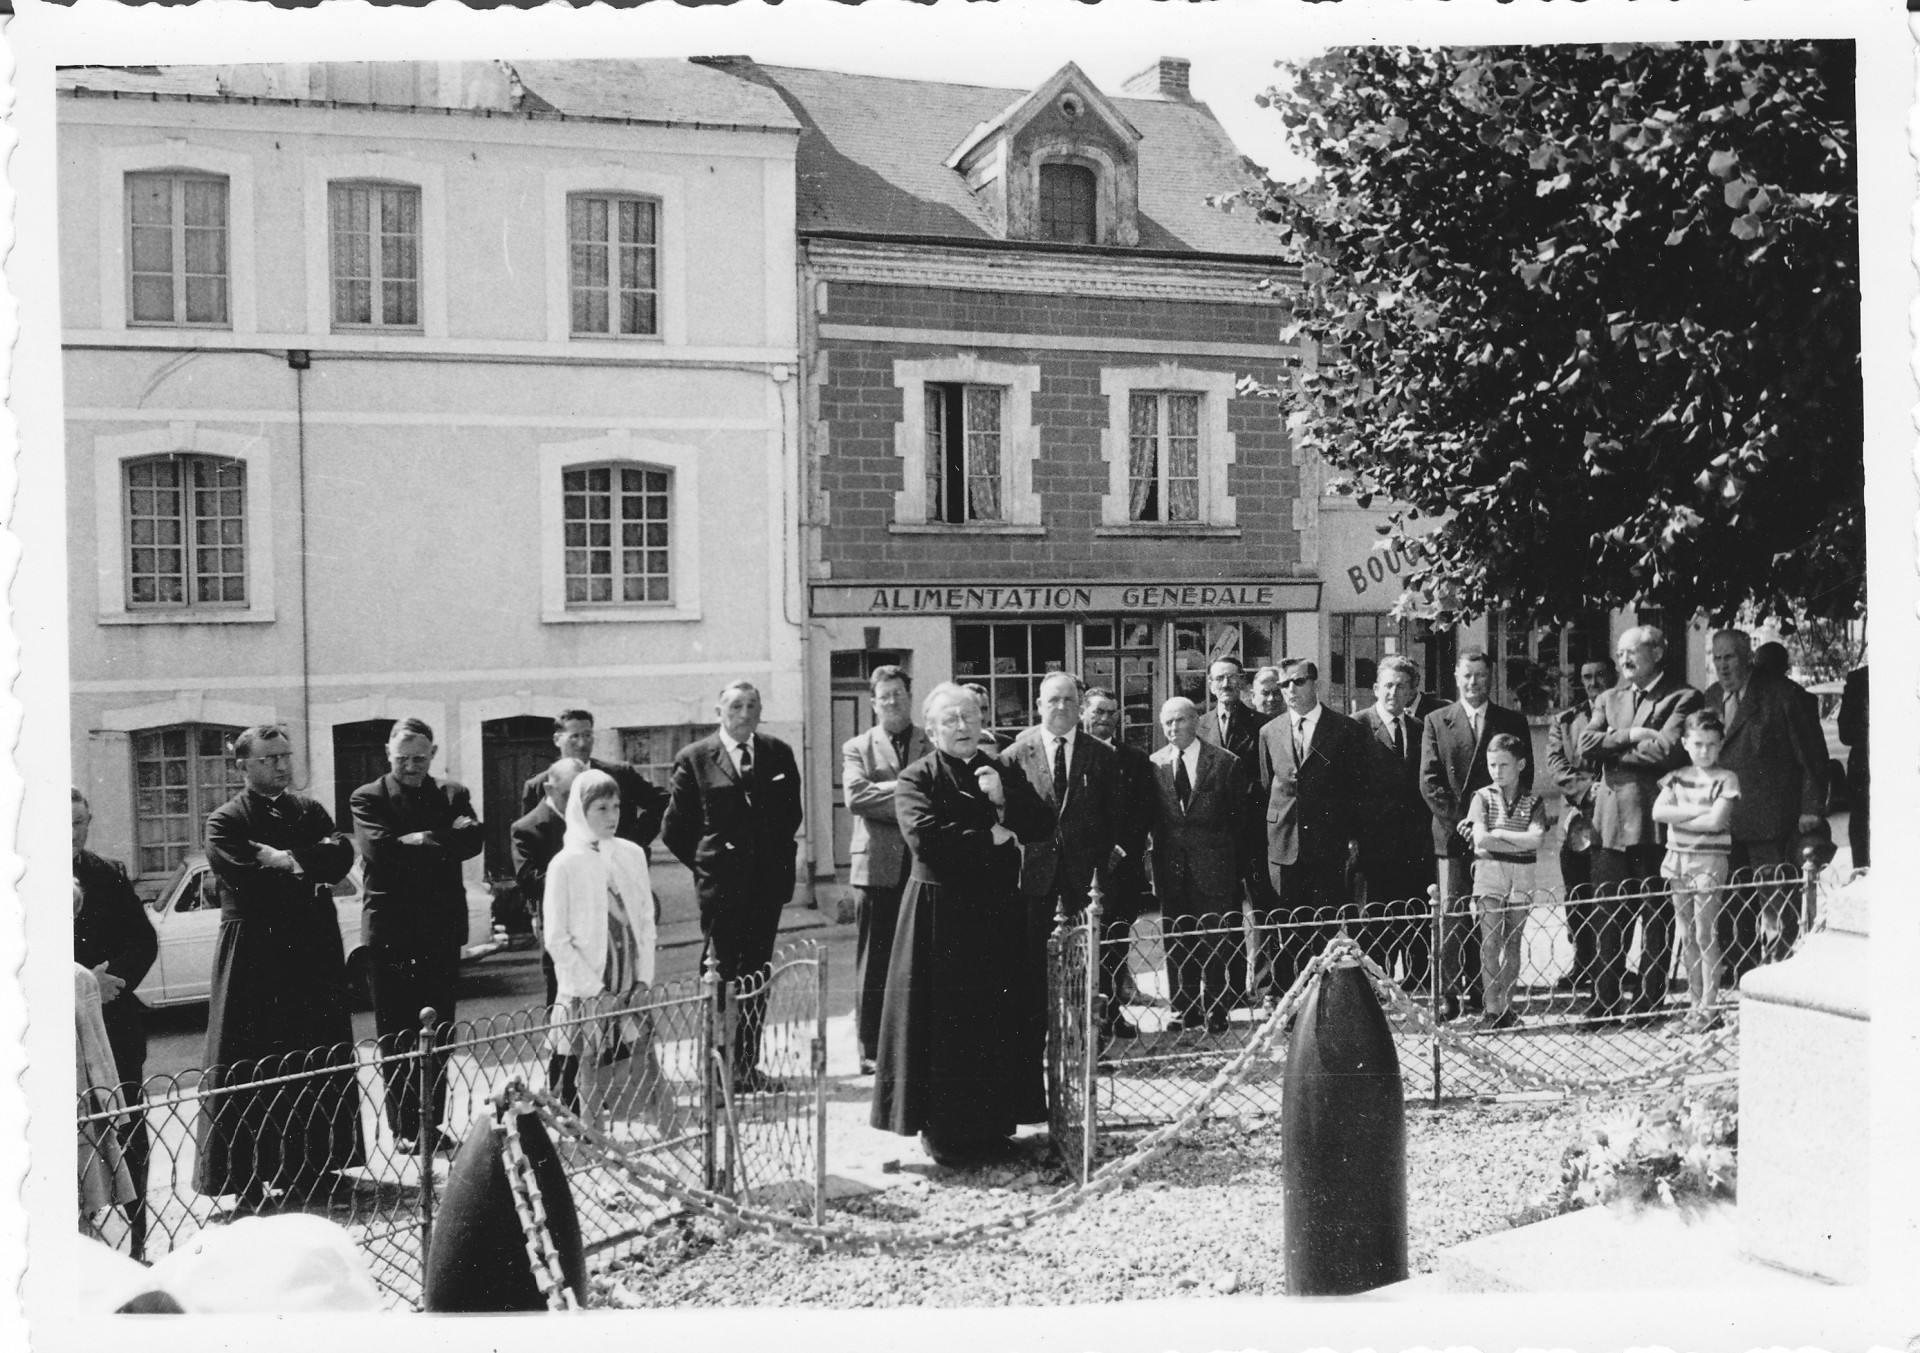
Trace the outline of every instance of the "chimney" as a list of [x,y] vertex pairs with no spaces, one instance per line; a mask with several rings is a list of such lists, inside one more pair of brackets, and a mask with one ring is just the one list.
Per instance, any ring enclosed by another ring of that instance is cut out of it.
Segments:
[[1163,56],[1154,63],[1126,80],[1120,89],[1123,94],[1134,97],[1159,98],[1173,101],[1190,102],[1192,98],[1189,88],[1190,61],[1183,58]]

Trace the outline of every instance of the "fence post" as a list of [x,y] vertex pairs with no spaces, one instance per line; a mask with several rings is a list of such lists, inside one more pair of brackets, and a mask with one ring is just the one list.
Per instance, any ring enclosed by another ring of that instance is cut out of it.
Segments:
[[[1445,918],[1440,886],[1436,883],[1428,886],[1431,926],[1429,971],[1430,977],[1429,1001],[1434,1033],[1430,1035],[1430,1056],[1432,1079],[1432,1101],[1437,1107],[1442,1097],[1441,1047],[1438,1032],[1444,1010],[1444,992]],[[1439,867],[1446,867],[1443,859]]]
[[1050,1129],[1062,1139],[1070,1125],[1070,1074],[1067,1064],[1067,1035],[1069,1031],[1071,1007],[1064,988],[1068,926],[1064,895],[1056,895],[1052,934],[1047,945],[1045,1008],[1047,1024],[1044,1050],[1048,1106]]
[[828,978],[828,953],[824,945],[816,944],[816,1010],[817,1026],[813,1052],[813,1070],[815,1081],[815,1181],[813,1219],[816,1224],[823,1224],[825,1219],[827,1168],[827,1150]]
[[715,1055],[725,1037],[722,998],[717,958],[709,947],[703,963],[702,981],[703,993],[699,1060],[702,1070],[702,1151],[703,1187],[711,1192],[716,1190],[718,1181],[716,1142],[720,1089],[717,1081],[722,1069]]
[[414,1047],[419,1098],[418,1120],[419,1130],[415,1145],[420,1185],[420,1255],[422,1292],[425,1291],[427,1257],[430,1251],[434,1206],[434,1176],[433,1165],[438,1139],[438,1125],[435,1121],[434,1080],[432,1066],[438,1016],[435,1007],[425,1006],[419,1013],[419,1025]]
[[1803,936],[1810,930],[1816,918],[1818,907],[1818,886],[1819,866],[1817,862],[1818,847],[1810,841],[1802,850],[1802,889],[1800,922],[1798,934]]
[[1091,881],[1086,909],[1087,953],[1085,968],[1086,992],[1084,1006],[1086,1036],[1084,1042],[1082,1074],[1082,1155],[1080,1179],[1083,1183],[1091,1176],[1097,1143],[1097,1112],[1096,1089],[1098,1057],[1104,1036],[1100,984],[1103,892],[1097,871]]

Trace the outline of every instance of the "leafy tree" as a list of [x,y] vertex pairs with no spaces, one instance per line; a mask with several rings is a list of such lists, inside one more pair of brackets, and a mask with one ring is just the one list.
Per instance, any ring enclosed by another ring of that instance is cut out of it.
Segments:
[[1301,271],[1293,333],[1319,342],[1323,359],[1286,397],[1295,436],[1333,469],[1337,491],[1394,503],[1388,535],[1425,535],[1412,581],[1448,619],[1498,605],[1534,613],[1541,624],[1632,601],[1678,613],[1849,616],[1863,607],[1865,560],[1852,49],[1845,41],[1335,50],[1302,65],[1265,97],[1319,173],[1303,190],[1270,184],[1257,196],[1263,216],[1281,223]]

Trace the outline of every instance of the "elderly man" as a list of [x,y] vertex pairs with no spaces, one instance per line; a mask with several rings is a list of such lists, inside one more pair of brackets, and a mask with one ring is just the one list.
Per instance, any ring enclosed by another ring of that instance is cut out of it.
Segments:
[[[355,850],[318,802],[291,790],[293,751],[285,728],[263,724],[240,733],[231,750],[246,787],[207,817],[204,842],[222,913],[206,1025],[206,1064],[215,1073],[202,1087],[195,1188],[208,1196],[237,1195],[240,1211],[257,1206],[272,1187],[301,1200],[321,1201],[351,1195],[353,1182],[338,1172],[364,1163],[343,950],[330,886],[348,875]],[[338,1066],[338,1074],[314,1077],[294,1095],[281,1085],[247,1090],[247,1083]]]
[[1223,1032],[1229,1027],[1229,1013],[1237,1002],[1230,984],[1228,953],[1221,936],[1192,934],[1199,925],[1214,929],[1235,904],[1240,884],[1239,861],[1250,779],[1246,765],[1231,753],[1196,738],[1200,714],[1190,699],[1176,697],[1162,704],[1160,720],[1166,743],[1151,759],[1156,805],[1153,827],[1152,866],[1166,934],[1171,1015],[1167,1028]]
[[[1350,901],[1349,877],[1358,865],[1360,805],[1364,790],[1367,755],[1362,732],[1353,721],[1318,702],[1316,664],[1304,659],[1289,659],[1280,664],[1285,713],[1261,729],[1256,764],[1258,799],[1263,806],[1269,879],[1279,904],[1278,919],[1291,923],[1274,939],[1273,985],[1282,990],[1290,986],[1311,951],[1328,936],[1306,925]],[[1261,959],[1251,955],[1249,962],[1259,972]]]
[[[544,934],[541,920],[547,870],[564,845],[566,803],[575,779],[589,767],[586,762],[563,755],[544,774],[544,792],[538,805],[513,823],[510,834],[511,856],[516,878],[536,935]],[[549,1058],[548,1086],[570,1105],[579,1103],[576,1088],[578,1059],[576,1055],[556,1053]],[[552,956],[543,948],[541,962],[545,986],[545,1005],[550,1011],[556,1003],[558,990],[557,975]]]
[[[1047,945],[1057,910],[1074,917],[1086,906],[1090,885],[1099,873],[1104,893],[1110,883],[1111,867],[1120,857],[1119,838],[1123,816],[1117,759],[1111,747],[1081,732],[1078,684],[1072,675],[1058,671],[1044,678],[1039,689],[1040,723],[1023,731],[1001,757],[1018,768],[1055,812],[1055,826],[1049,838],[1023,845],[1020,889],[1026,901],[1026,923],[1023,1035],[1032,1058],[1044,1060],[1047,999]],[[1103,1008],[1111,1015],[1110,964],[1103,953]]]
[[[1362,928],[1361,944],[1390,972],[1397,957],[1404,960],[1403,986],[1417,992],[1428,984],[1431,925],[1426,919],[1427,890],[1433,879],[1432,815],[1422,795],[1420,780],[1422,725],[1413,713],[1420,687],[1419,669],[1410,659],[1395,654],[1381,660],[1374,689],[1375,703],[1354,718],[1365,737],[1368,756],[1367,790],[1360,827],[1360,864],[1371,906],[1392,907],[1405,918]],[[1408,916],[1410,901],[1421,914]]]
[[[702,930],[724,981],[755,981],[769,964],[776,943],[781,910],[792,900],[796,878],[795,837],[803,818],[800,778],[792,750],[781,740],[758,733],[762,710],[760,694],[751,683],[736,680],[721,691],[715,708],[719,730],[683,748],[676,759],[661,841],[694,875]],[[768,1092],[784,1086],[757,1065],[767,993],[763,985],[741,1004],[731,1071],[735,1090],[744,1093]]]
[[[1705,707],[1721,714],[1725,730],[1718,764],[1738,776],[1741,795],[1733,802],[1731,868],[1798,867],[1792,851],[1796,835],[1816,830],[1825,820],[1827,765],[1825,738],[1818,722],[1816,702],[1802,699],[1803,691],[1785,677],[1757,671],[1749,635],[1738,629],[1721,629],[1712,636],[1710,654],[1717,679],[1705,692]],[[1732,893],[1720,914],[1721,941],[1735,979],[1764,961],[1762,933],[1784,949],[1796,938],[1797,912],[1778,891]]]
[[1257,756],[1258,737],[1264,721],[1241,698],[1244,676],[1242,665],[1232,657],[1215,660],[1208,668],[1207,683],[1212,702],[1200,719],[1196,734],[1202,741],[1221,747],[1251,765]]
[[1280,669],[1270,665],[1258,669],[1249,682],[1245,698],[1245,702],[1261,720],[1261,726],[1279,716],[1283,707]]
[[[1084,693],[1081,721],[1084,732],[1112,749],[1117,761],[1122,821],[1118,837],[1121,856],[1111,871],[1103,904],[1108,924],[1130,926],[1156,904],[1146,871],[1147,841],[1154,823],[1156,804],[1153,767],[1148,754],[1120,739],[1121,707],[1115,694],[1103,688],[1093,686]],[[1103,950],[1102,963],[1111,996],[1107,1022],[1112,1037],[1132,1038],[1138,1030],[1122,1012],[1137,994],[1127,967],[1129,945],[1115,943]]]
[[[1430,830],[1443,913],[1441,958],[1448,1015],[1479,1010],[1482,1003],[1480,952],[1470,900],[1474,849],[1469,832],[1463,833],[1473,795],[1491,782],[1486,757],[1492,738],[1507,733],[1528,746],[1530,734],[1524,714],[1490,701],[1491,660],[1483,650],[1470,648],[1458,655],[1454,673],[1459,700],[1430,714],[1422,725],[1421,790],[1431,813]],[[1531,764],[1522,767],[1520,787],[1523,794],[1531,788]]]
[[[1572,970],[1558,982],[1567,991],[1591,987],[1597,943],[1596,917],[1591,905],[1592,829],[1594,775],[1578,754],[1579,740],[1590,720],[1594,701],[1617,682],[1617,670],[1611,658],[1602,656],[1583,662],[1578,673],[1585,699],[1554,716],[1549,726],[1546,760],[1547,771],[1562,794],[1566,810],[1562,820],[1567,829],[1559,854],[1563,885],[1565,923],[1574,956]],[[1586,824],[1578,841],[1571,839],[1576,822]]]
[[960,687],[974,697],[979,707],[982,725],[978,745],[990,754],[997,755],[1001,742],[991,731],[994,721],[994,713],[991,696],[986,686],[979,683],[962,683]]
[[[420,719],[404,718],[394,724],[386,747],[390,773],[353,791],[350,802],[364,868],[365,930],[371,953],[375,1023],[383,1054],[401,1055],[414,1049],[422,1008],[432,1006],[444,1027],[455,1019],[459,956],[468,928],[462,864],[483,850],[486,831],[474,814],[467,788],[450,780],[436,780],[428,771],[437,750],[431,728]],[[443,1125],[446,1093],[442,1054],[432,1058],[433,1097],[423,1105],[419,1077],[411,1060],[397,1064],[385,1087],[389,1122],[402,1152],[416,1146],[424,1154],[458,1145]]]
[[[1656,626],[1635,626],[1621,633],[1615,654],[1623,683],[1593,699],[1591,719],[1579,739],[1579,758],[1594,769],[1594,825],[1598,838],[1592,870],[1598,925],[1592,1017],[1605,1018],[1625,1013],[1652,1014],[1664,1006],[1673,954],[1672,912],[1660,873],[1664,850],[1655,833],[1652,811],[1662,776],[1690,763],[1681,743],[1687,716],[1703,707],[1703,694],[1661,671],[1666,639]],[[1638,993],[1628,1010],[1622,990],[1628,943],[1636,916],[1643,923]]]
[[849,883],[856,891],[856,1026],[862,1075],[871,1073],[877,1053],[877,1040],[893,941],[910,855],[895,819],[894,784],[902,769],[931,751],[923,730],[914,724],[909,673],[897,665],[876,667],[870,678],[870,696],[875,725],[845,742],[842,749],[842,784],[845,804],[853,819]]
[[[626,762],[601,760],[592,756],[596,740],[594,714],[584,709],[564,709],[554,720],[553,739],[560,760],[574,760],[612,776],[620,789],[621,816],[616,835],[648,850],[658,834],[669,799],[668,793]],[[534,812],[548,792],[550,768],[531,777],[523,784],[520,807],[523,815]]]

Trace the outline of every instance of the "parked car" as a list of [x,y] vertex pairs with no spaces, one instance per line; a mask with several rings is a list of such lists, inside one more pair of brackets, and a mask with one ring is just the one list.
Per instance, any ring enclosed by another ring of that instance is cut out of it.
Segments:
[[[158,939],[158,957],[136,993],[148,1006],[165,1007],[208,1001],[220,918],[218,891],[204,854],[189,855],[151,904],[153,925]],[[371,955],[364,940],[361,866],[357,859],[348,877],[332,887],[350,985],[358,1002],[369,1000]],[[463,962],[482,958],[501,949],[505,937],[495,934],[492,916],[493,897],[485,885],[469,884],[466,889],[468,928],[461,955]]]

